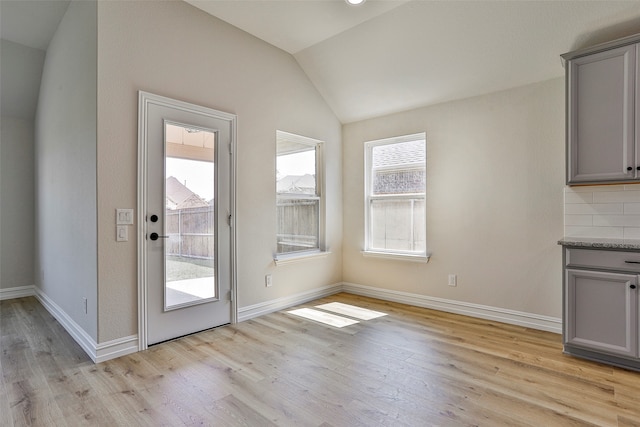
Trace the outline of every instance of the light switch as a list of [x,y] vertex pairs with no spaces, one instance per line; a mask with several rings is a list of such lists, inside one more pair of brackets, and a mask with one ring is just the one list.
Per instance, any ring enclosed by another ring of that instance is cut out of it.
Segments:
[[116,224],[119,225],[132,225],[133,223],[133,209],[116,209]]
[[128,227],[125,225],[119,225],[115,228],[117,229],[117,234],[116,241],[120,242],[124,241],[128,241]]

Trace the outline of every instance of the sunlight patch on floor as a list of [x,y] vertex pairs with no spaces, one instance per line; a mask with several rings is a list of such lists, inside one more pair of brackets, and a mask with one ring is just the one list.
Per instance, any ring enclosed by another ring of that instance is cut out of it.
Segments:
[[[347,304],[335,302],[315,306],[318,310],[310,308],[304,308],[288,311],[287,313],[291,314],[332,326],[340,328],[358,323],[361,320],[369,320],[388,315],[385,313],[379,312]],[[340,314],[344,316],[339,316],[333,313]]]
[[339,316],[318,310],[307,308],[295,309],[297,310],[288,311],[288,313],[332,326],[340,328],[354,324],[359,323],[357,320],[347,318]]
[[385,313],[379,312],[351,305],[338,302],[329,303],[316,306],[316,308],[348,316],[354,318],[362,320],[369,320],[388,315]]

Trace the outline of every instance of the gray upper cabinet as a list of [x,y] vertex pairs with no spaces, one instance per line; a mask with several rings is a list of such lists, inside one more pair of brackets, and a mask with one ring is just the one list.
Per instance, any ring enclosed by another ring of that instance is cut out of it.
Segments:
[[638,121],[635,106],[637,102],[638,43],[629,44],[629,39],[625,39],[623,46],[613,47],[609,44],[604,47],[575,52],[563,55],[566,60],[567,116],[567,184],[575,184],[640,181],[640,153],[636,146],[635,130]]

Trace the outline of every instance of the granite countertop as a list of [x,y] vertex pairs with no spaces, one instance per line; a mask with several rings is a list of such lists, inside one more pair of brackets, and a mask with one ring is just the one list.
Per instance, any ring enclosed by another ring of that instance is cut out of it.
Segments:
[[617,249],[640,250],[640,239],[616,239],[594,238],[570,237],[564,237],[557,243],[563,246],[572,247],[603,249]]

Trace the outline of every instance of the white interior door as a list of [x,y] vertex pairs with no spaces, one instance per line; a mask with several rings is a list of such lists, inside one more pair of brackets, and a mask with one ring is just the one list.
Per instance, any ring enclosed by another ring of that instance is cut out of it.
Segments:
[[141,187],[140,204],[142,292],[147,320],[141,322],[146,340],[142,347],[232,322],[232,199],[231,182],[232,172],[231,149],[236,116],[142,92],[140,96],[140,112],[141,160]]

